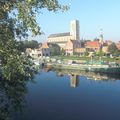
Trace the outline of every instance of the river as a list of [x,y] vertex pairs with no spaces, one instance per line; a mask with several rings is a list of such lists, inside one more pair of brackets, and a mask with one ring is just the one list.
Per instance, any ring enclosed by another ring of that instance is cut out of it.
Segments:
[[17,112],[17,110],[13,112],[12,113],[12,120],[120,120],[120,78],[118,77],[112,77],[108,75],[100,75],[98,72],[97,74],[93,73],[87,73],[78,71],[58,70],[51,70],[45,69],[40,71],[40,73],[36,75],[33,82],[29,82],[26,87],[27,87],[27,91],[24,96],[24,102],[22,102],[22,105],[21,112]]

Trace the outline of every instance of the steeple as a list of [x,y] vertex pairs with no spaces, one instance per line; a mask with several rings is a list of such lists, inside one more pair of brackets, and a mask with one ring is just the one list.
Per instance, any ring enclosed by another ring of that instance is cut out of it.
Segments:
[[102,45],[104,41],[103,40],[103,29],[100,29],[100,37],[99,41]]

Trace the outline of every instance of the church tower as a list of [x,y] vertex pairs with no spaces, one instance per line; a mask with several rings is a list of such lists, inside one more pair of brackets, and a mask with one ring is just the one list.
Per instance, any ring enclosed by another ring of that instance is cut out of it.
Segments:
[[100,44],[103,44],[104,43],[103,36],[103,29],[100,29],[100,36],[99,40]]
[[79,21],[78,20],[74,20],[70,22],[70,34],[72,37],[72,39],[76,40],[80,40],[79,31]]

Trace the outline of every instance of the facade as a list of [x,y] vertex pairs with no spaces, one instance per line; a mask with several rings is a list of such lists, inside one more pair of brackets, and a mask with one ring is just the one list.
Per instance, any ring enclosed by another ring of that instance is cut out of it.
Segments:
[[27,48],[26,50],[26,54],[29,55],[31,55],[29,54],[33,51],[32,50],[31,48]]
[[66,44],[66,48],[65,49],[66,55],[73,55],[75,48],[80,48],[80,42],[77,40],[68,40],[68,42]]
[[48,43],[44,43],[41,47],[37,49],[32,49],[34,50],[30,49],[26,49],[26,53],[35,59],[40,59],[38,58],[50,56],[50,49],[48,45]]
[[104,46],[103,45],[102,50],[104,53],[108,53],[108,46]]
[[70,27],[70,36],[72,36],[72,39],[75,40],[80,40],[79,35],[79,21],[77,20],[73,20],[72,22],[71,20]]
[[86,48],[76,48],[74,51],[77,55],[82,56],[84,56],[86,51]]
[[56,34],[52,34],[48,36],[48,43],[54,43],[58,44],[61,48],[65,49],[66,47],[67,40],[68,42],[70,39],[75,40],[79,40],[79,21],[78,20],[74,20],[70,22],[70,32]]
[[99,41],[90,41],[86,42],[86,43],[85,47],[87,51],[92,52],[98,52],[100,49],[100,45]]
[[42,53],[40,49],[35,49],[31,51],[29,55],[33,58],[36,59],[38,59]]
[[119,51],[120,51],[120,40],[117,44],[116,42],[116,46]]
[[50,56],[50,49],[48,43],[44,43],[40,49],[41,51],[41,55],[39,55],[43,57],[44,55],[45,57]]

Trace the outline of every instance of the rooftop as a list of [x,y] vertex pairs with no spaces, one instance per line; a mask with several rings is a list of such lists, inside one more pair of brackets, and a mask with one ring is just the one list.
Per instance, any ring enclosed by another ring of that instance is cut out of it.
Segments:
[[41,48],[49,48],[48,43],[44,43]]
[[66,36],[70,36],[70,32],[65,32],[67,33],[63,33],[53,34],[49,35],[48,38],[55,37],[61,37]]
[[88,41],[90,42],[86,42],[86,46],[89,47],[99,47],[100,46],[99,41]]

